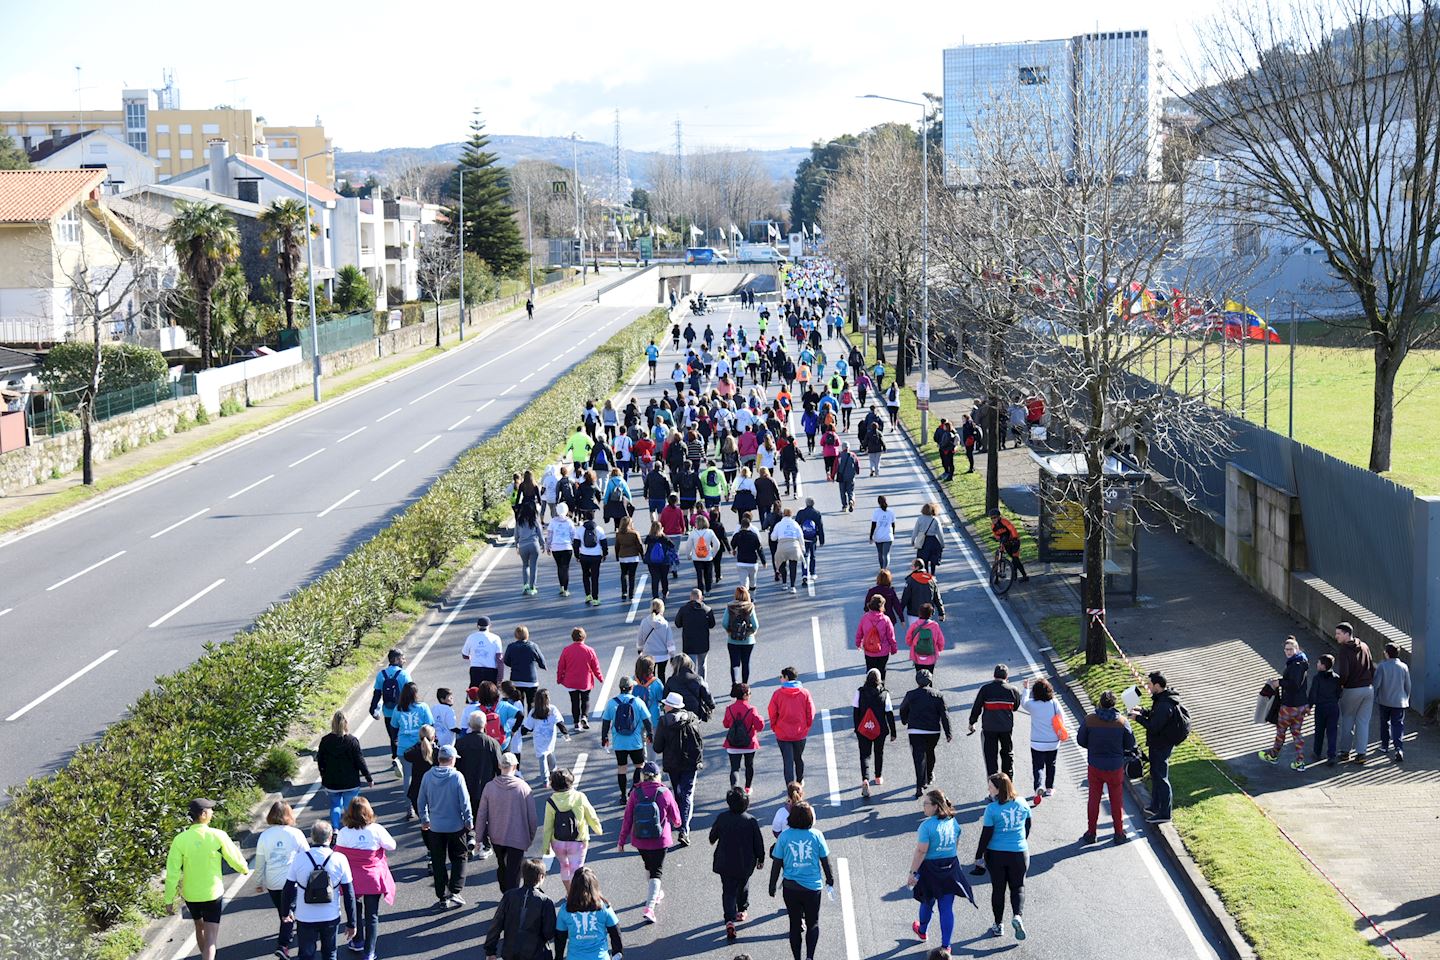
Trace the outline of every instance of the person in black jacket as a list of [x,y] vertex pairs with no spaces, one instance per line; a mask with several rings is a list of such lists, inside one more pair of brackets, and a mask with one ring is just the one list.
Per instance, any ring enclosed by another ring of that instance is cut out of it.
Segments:
[[532,708],[538,686],[538,670],[548,669],[542,652],[529,638],[528,628],[522,625],[517,627],[514,632],[514,639],[507,647],[503,656],[503,662],[510,672],[509,680],[522,694],[525,700],[527,712]]
[[701,722],[708,722],[714,714],[715,702],[705,679],[696,672],[693,661],[688,655],[681,653],[671,658],[669,662],[672,672],[665,682],[664,691],[667,695],[671,693],[678,693],[684,701],[685,709],[695,714]]
[[652,518],[657,518],[672,492],[672,486],[663,471],[653,469],[646,475],[643,485],[643,489]]
[[1326,652],[1317,659],[1318,669],[1311,680],[1307,701],[1314,711],[1314,737],[1312,743],[1312,760],[1318,763],[1324,750],[1327,766],[1333,767],[1337,765],[1337,747],[1339,707],[1343,684],[1334,670],[1334,657]]
[[867,671],[865,682],[857,691],[853,703],[853,721],[858,743],[862,778],[861,796],[868,799],[870,795],[869,763],[873,753],[875,770],[874,785],[882,785],[884,750],[886,735],[892,743],[897,739],[898,733],[892,702],[879,669],[873,668]]
[[722,884],[722,902],[727,938],[732,941],[737,938],[736,925],[746,920],[749,902],[749,882],[752,874],[764,868],[766,851],[760,825],[754,816],[748,813],[749,795],[744,787],[732,786],[726,796],[728,811],[719,814],[713,822],[709,835],[709,842],[714,847],[713,872],[720,875]]
[[681,631],[681,650],[695,662],[696,671],[702,679],[706,677],[706,667],[710,645],[710,631],[716,626],[716,618],[713,609],[704,603],[704,595],[700,589],[691,589],[689,601],[680,607],[673,622]]
[[521,866],[522,885],[504,893],[497,908],[484,941],[485,956],[491,960],[550,960],[552,953],[550,945],[556,936],[556,907],[554,902],[539,889],[547,873],[540,859],[526,859]]
[[336,710],[332,717],[331,732],[323,737],[317,746],[316,759],[322,785],[329,792],[332,828],[338,832],[342,814],[359,792],[362,778],[368,786],[374,787],[373,777],[368,770],[361,746],[357,738],[350,734],[348,719],[343,711]]
[[972,705],[968,727],[970,733],[974,732],[977,719],[981,722],[982,746],[987,778],[999,770],[1014,781],[1012,736],[1015,711],[1019,709],[1022,697],[1019,689],[1007,683],[1008,667],[1003,663],[994,667],[993,680],[981,686]]
[[937,446],[942,464],[942,481],[950,481],[954,476],[954,457],[957,445],[957,436],[948,419],[942,418],[932,437]]
[[916,800],[931,785],[936,765],[936,751],[942,732],[947,743],[952,742],[951,726],[943,696],[933,689],[933,677],[929,670],[921,669],[916,671],[914,688],[905,695],[900,706],[900,720],[906,725],[916,774]]
[[[465,780],[472,808],[472,819],[478,807],[484,786],[500,773],[501,752],[500,744],[484,732],[488,714],[483,709],[472,712],[468,720],[468,732],[457,739],[454,745],[458,755],[455,767]],[[495,704],[487,704],[488,708],[493,709]]]
[[[1169,689],[1166,677],[1156,670],[1149,674],[1149,687],[1152,697],[1152,706],[1147,709],[1136,709],[1131,716],[1147,730],[1147,748],[1151,777],[1151,806],[1148,811],[1147,821],[1153,823],[1170,820],[1172,811],[1172,792],[1168,774],[1170,757],[1178,742],[1173,731],[1179,711],[1178,695]],[[1303,700],[1305,691],[1302,684],[1300,695]]]

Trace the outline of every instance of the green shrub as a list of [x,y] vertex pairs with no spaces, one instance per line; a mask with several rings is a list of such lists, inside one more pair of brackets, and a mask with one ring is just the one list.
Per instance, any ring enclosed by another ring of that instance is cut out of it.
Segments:
[[178,417],[173,431],[178,434],[188,431],[193,426],[194,422],[188,415],[182,412]]
[[78,414],[65,410],[56,410],[52,419],[52,432],[57,434],[81,428],[81,420]]
[[219,414],[222,417],[228,417],[243,412],[244,408],[244,404],[240,401],[234,398],[227,398],[221,402]]
[[[105,344],[101,350],[101,391],[107,391],[165,380],[169,374],[168,362],[158,350],[133,344]],[[72,342],[57,345],[47,354],[40,378],[49,390],[64,392],[77,390],[89,383],[94,348],[92,344]]]
[[284,786],[285,782],[293,778],[298,772],[299,762],[294,752],[286,746],[278,745],[270,748],[265,754],[257,770],[256,779],[262,789],[268,792],[278,791]]
[[211,421],[210,415],[204,405],[200,403],[197,407],[195,418],[196,425],[208,425]]

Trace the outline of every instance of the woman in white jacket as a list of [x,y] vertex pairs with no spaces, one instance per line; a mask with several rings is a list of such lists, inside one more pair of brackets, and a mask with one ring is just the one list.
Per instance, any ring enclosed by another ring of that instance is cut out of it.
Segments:
[[[1031,715],[1030,744],[1035,796],[1050,797],[1053,791],[1058,750],[1064,729],[1062,713],[1051,686],[1047,680],[1042,678],[1024,682],[1025,692],[1021,707]],[[1045,775],[1042,789],[1042,770]],[[1063,739],[1069,739],[1067,731]]]
[[664,683],[668,660],[677,652],[671,626],[665,615],[665,601],[657,597],[651,600],[650,614],[639,626],[637,637],[637,651],[639,655],[649,656],[654,660],[656,676]]
[[555,561],[560,590],[558,595],[565,597],[569,595],[569,571],[573,553],[573,543],[578,537],[578,529],[568,518],[568,506],[562,502],[554,506],[555,514],[547,525],[545,542],[547,551],[551,553]]
[[299,853],[309,849],[308,839],[295,825],[296,819],[293,809],[288,802],[275,801],[268,812],[266,820],[269,825],[257,840],[255,856],[251,868],[257,894],[268,893],[279,915],[277,954],[288,956],[295,932],[295,924],[284,907],[283,892],[293,858]]

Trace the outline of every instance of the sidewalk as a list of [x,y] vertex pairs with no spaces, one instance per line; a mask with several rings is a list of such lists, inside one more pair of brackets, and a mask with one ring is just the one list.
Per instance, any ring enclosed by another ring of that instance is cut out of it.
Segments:
[[[1408,714],[1404,767],[1383,758],[1378,749],[1378,719],[1372,721],[1370,761],[1365,767],[1316,765],[1301,773],[1288,768],[1294,748],[1288,744],[1281,764],[1261,762],[1256,753],[1273,742],[1273,727],[1252,723],[1256,693],[1265,681],[1278,675],[1284,660],[1282,645],[1287,635],[1297,635],[1313,663],[1333,646],[1310,633],[1236,575],[1166,527],[1154,526],[1142,533],[1138,606],[1115,605],[1108,609],[1108,625],[1127,654],[1151,669],[1162,670],[1189,708],[1196,731],[1268,813],[1410,957],[1440,956],[1440,900],[1433,879],[1440,856],[1440,835],[1434,827],[1440,814],[1440,740],[1413,710]],[[1010,599],[1026,619],[1056,615],[1077,617],[1080,607],[1074,571],[1047,566],[1045,572],[1032,571],[1032,583],[1017,587]],[[1033,532],[1038,523],[1037,470],[1025,449],[1006,449],[1000,455],[1000,494],[1009,508],[1023,515]],[[932,411],[955,422],[970,409],[975,393],[942,374],[932,374]],[[1386,945],[1358,915],[1354,923],[1378,948]],[[1307,752],[1313,726],[1306,724]]]

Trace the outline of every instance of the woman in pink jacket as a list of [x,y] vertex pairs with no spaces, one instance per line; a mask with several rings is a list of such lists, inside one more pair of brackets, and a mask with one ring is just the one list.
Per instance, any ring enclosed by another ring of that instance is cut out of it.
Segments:
[[348,861],[353,879],[353,888],[358,907],[357,934],[348,947],[358,954],[363,953],[367,960],[375,960],[377,949],[380,900],[393,905],[396,887],[388,864],[387,852],[396,850],[396,842],[384,826],[378,823],[369,801],[361,796],[351,801],[342,816],[342,828],[335,837],[334,849]]
[[804,783],[804,768],[803,753],[808,735],[815,716],[815,708],[810,693],[801,686],[796,668],[788,665],[780,671],[781,685],[771,696],[767,710],[769,721],[781,753],[786,784],[792,782]]
[[682,824],[678,805],[672,792],[660,782],[660,767],[655,761],[649,761],[642,765],[639,783],[629,794],[616,849],[623,854],[626,844],[633,845],[641,857],[649,880],[646,904],[641,916],[648,923],[657,923],[655,908],[664,896],[661,883],[666,852],[673,842],[673,831]]
[[604,682],[595,650],[585,642],[587,634],[583,628],[576,627],[571,634],[571,642],[561,653],[557,667],[556,681],[569,691],[572,711],[576,726],[580,729],[589,729],[588,720],[590,693],[596,681]]
[[882,595],[874,594],[868,598],[865,612],[862,616],[855,632],[855,646],[864,653],[867,672],[870,668],[878,670],[883,681],[886,674],[889,657],[899,651],[893,623],[886,611],[886,601]]
[[912,622],[906,634],[906,642],[910,652],[910,657],[917,672],[921,670],[933,670],[938,658],[938,654],[944,649],[944,635],[939,623],[931,618],[934,611],[931,604],[925,603],[920,606],[920,616]]

